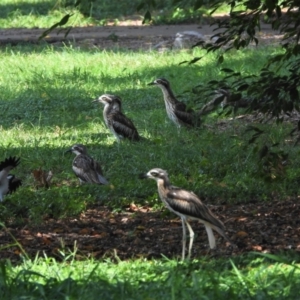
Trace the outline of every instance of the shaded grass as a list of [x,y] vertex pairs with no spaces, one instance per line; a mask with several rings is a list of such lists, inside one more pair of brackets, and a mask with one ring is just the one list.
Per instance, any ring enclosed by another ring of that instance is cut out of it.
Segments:
[[114,263],[109,260],[97,262],[92,259],[85,261],[75,261],[76,252],[67,254],[63,262],[58,263],[54,258],[37,258],[33,261],[26,260],[18,266],[12,267],[9,262],[1,262],[0,275],[0,293],[1,299],[15,299],[29,297],[33,299],[97,299],[101,298],[108,299],[219,299],[226,297],[233,299],[294,299],[298,298],[299,272],[299,267],[296,262],[298,258],[292,255],[271,256],[272,259],[262,258],[254,254],[238,257],[232,260],[217,259],[209,259],[205,258],[183,263],[167,259],[149,261],[145,260],[126,261]]
[[[13,218],[18,222],[39,221],[46,215],[61,217],[79,213],[91,202],[99,201],[117,209],[132,202],[160,207],[154,182],[140,182],[136,175],[153,167],[162,167],[169,171],[172,182],[209,198],[207,202],[265,200],[272,198],[274,193],[281,197],[298,194],[299,164],[297,160],[300,148],[283,145],[291,154],[291,165],[286,176],[283,180],[267,184],[256,176],[256,156],[246,148],[245,124],[233,119],[225,132],[215,125],[219,119],[216,113],[204,121],[211,127],[203,127],[200,131],[182,129],[178,131],[166,117],[160,89],[149,88],[146,84],[155,78],[164,76],[170,80],[176,94],[189,104],[199,100],[194,95],[184,92],[200,82],[222,78],[221,68],[214,63],[214,55],[209,55],[197,66],[178,65],[181,61],[190,59],[190,52],[174,52],[166,54],[130,52],[82,51],[70,48],[34,47],[2,47],[0,59],[2,70],[0,77],[0,124],[1,128],[0,157],[15,155],[21,156],[21,165],[14,171],[25,183],[15,194],[8,196],[1,206],[0,219],[7,221]],[[165,259],[148,261],[143,259],[134,261],[104,260],[100,262],[82,257],[74,248],[73,252],[60,253],[64,258],[62,262],[46,257],[30,260],[25,256],[23,263],[13,267],[9,261],[0,262],[0,299],[7,299],[224,299],[297,299],[299,292],[299,256],[294,254],[263,258],[251,254],[234,258],[234,260],[205,258],[183,263]],[[125,113],[135,121],[140,133],[149,140],[141,143],[116,143],[104,125],[102,115],[102,108],[91,103],[92,99],[105,92],[116,93],[122,97]],[[63,154],[72,144],[79,142],[86,144],[91,155],[101,161],[105,172],[111,183],[109,187],[79,186],[71,170],[72,157]],[[271,48],[229,53],[227,65],[245,74],[255,72],[276,49]],[[31,171],[39,167],[54,172],[53,184],[49,190],[35,189]],[[266,138],[273,142],[282,139],[289,126],[281,125],[274,128]],[[203,54],[195,49],[194,55],[198,56]],[[209,99],[199,99],[204,102]]]
[[[161,207],[154,183],[138,181],[138,174],[154,167],[159,167],[167,170],[173,184],[192,190],[202,197],[208,197],[210,202],[239,202],[255,200],[263,201],[275,197],[295,196],[298,192],[299,164],[296,159],[300,148],[291,148],[287,142],[282,148],[290,151],[291,166],[284,179],[266,184],[257,174],[257,155],[246,144],[250,135],[245,133],[246,124],[237,120],[230,121],[225,132],[216,125],[218,115],[212,115],[204,121],[210,125],[199,130],[187,130],[183,127],[180,131],[167,119],[160,89],[147,86],[147,83],[158,77],[166,77],[171,81],[175,94],[192,106],[195,101],[204,103],[209,100],[184,92],[201,82],[222,78],[221,67],[216,65],[212,54],[205,57],[198,66],[178,65],[192,56],[188,51],[159,54],[155,52],[143,52],[83,51],[69,47],[59,48],[40,46],[35,47],[3,47],[0,61],[3,71],[0,76],[0,107],[2,114],[0,121],[2,138],[0,142],[0,158],[12,155],[21,156],[21,164],[15,172],[23,179],[23,187],[16,193],[10,196],[0,214],[2,220],[15,216],[20,220],[29,216],[33,220],[39,221],[46,213],[56,217],[77,214],[91,202],[99,201],[117,209],[132,202]],[[124,111],[135,123],[140,134],[148,140],[137,144],[125,141],[119,145],[104,125],[101,106],[92,104],[92,100],[104,93],[114,93],[122,97]],[[86,144],[91,155],[102,163],[105,176],[110,180],[111,186],[77,186],[78,182],[71,170],[73,156],[63,154],[74,143]],[[223,67],[229,66],[245,74],[255,72],[264,62],[266,58],[277,50],[273,48],[261,48],[253,50],[240,51],[228,55],[227,63]],[[53,185],[49,190],[36,190],[31,171],[40,167],[54,172]],[[265,137],[270,144],[281,140],[289,129],[289,125],[278,125]],[[198,56],[204,54],[195,48],[193,55]]]
[[[141,2],[138,0],[132,0],[114,1],[104,0],[90,1],[91,5],[82,3],[81,7],[74,8],[75,1],[61,0],[2,0],[0,4],[0,28],[18,28],[22,27],[29,28],[37,27],[42,28],[48,28],[59,21],[67,14],[73,14],[66,26],[78,26],[105,25],[109,22],[113,22],[116,26],[121,21],[126,21],[130,24],[132,20],[142,20],[146,9],[144,9],[138,12],[136,9]],[[155,9],[152,9],[153,20],[157,24],[197,23],[201,21],[203,14],[208,11],[206,6],[194,12],[193,5],[186,3],[184,7],[177,8],[173,5],[171,0],[161,2],[157,1]],[[223,7],[221,11],[228,11],[228,7]]]

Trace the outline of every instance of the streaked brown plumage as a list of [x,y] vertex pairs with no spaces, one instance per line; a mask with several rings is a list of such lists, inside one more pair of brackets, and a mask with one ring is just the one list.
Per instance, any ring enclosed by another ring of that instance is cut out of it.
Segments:
[[212,228],[216,231],[231,243],[224,231],[225,229],[223,223],[218,219],[213,214],[194,193],[171,185],[166,171],[159,168],[154,168],[147,173],[140,176],[140,178],[150,178],[156,180],[158,189],[159,196],[168,209],[179,216],[182,220],[183,232],[183,240],[182,259],[184,260],[185,256],[186,238],[186,231],[185,224],[188,228],[190,236],[190,242],[188,252],[188,258],[190,258],[192,246],[193,245],[194,233],[191,226],[188,221],[188,219],[196,219],[204,224],[208,237],[210,248],[213,249],[216,247],[216,243]]
[[122,106],[120,97],[113,95],[108,94],[104,94],[97,99],[92,102],[99,102],[104,104],[103,116],[106,124],[109,129],[116,138],[119,141],[124,138],[135,141],[139,141],[140,137],[136,128],[131,120],[122,113]]
[[73,152],[76,156],[73,161],[72,168],[75,174],[78,178],[81,183],[86,183],[101,184],[105,185],[109,182],[104,178],[103,174],[102,169],[98,162],[88,155],[87,150],[85,146],[81,144],[75,144],[68,150],[65,152]]
[[221,89],[221,88],[214,91],[214,97],[199,110],[199,114],[203,116],[204,115],[208,114],[214,110],[221,105],[221,107],[231,106],[236,108],[245,108],[250,107],[251,103],[250,99],[244,98],[242,98],[236,101],[232,101],[232,97],[230,91],[227,89]]
[[13,174],[9,174],[10,171],[19,165],[20,161],[20,158],[13,157],[9,157],[4,160],[4,161],[0,162],[0,201],[3,201],[4,195],[12,193],[22,184],[21,180],[17,178]]
[[164,78],[159,78],[148,84],[149,85],[156,85],[160,87],[163,93],[164,100],[167,114],[170,120],[174,122],[177,126],[196,127],[200,126],[201,122],[200,114],[199,114],[191,109],[187,109],[186,104],[177,100],[171,88],[170,84],[168,80]]

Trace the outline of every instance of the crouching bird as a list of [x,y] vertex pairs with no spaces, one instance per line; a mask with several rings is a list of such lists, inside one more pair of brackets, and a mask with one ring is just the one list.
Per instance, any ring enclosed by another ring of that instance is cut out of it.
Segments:
[[10,171],[19,165],[20,161],[20,158],[13,157],[9,157],[4,160],[4,161],[0,162],[0,201],[2,202],[4,198],[4,195],[6,195],[14,192],[20,186],[21,186],[22,182],[20,179],[16,178],[14,174],[9,174]]
[[92,102],[99,102],[104,104],[103,115],[105,123],[108,128],[115,137],[118,142],[122,139],[128,139],[134,141],[138,141],[141,139],[136,128],[131,120],[122,113],[122,103],[120,97],[113,95],[108,94],[104,94]]
[[169,119],[179,127],[181,126],[190,127],[199,127],[201,124],[201,119],[200,114],[196,112],[191,109],[187,109],[186,104],[177,100],[171,88],[170,84],[168,80],[164,78],[159,78],[148,84],[149,85],[155,85],[161,88],[165,104],[166,111]]
[[68,150],[65,152],[71,152],[76,155],[74,159],[72,164],[72,168],[75,174],[79,178],[80,184],[85,183],[90,183],[104,185],[108,184],[108,182],[103,175],[102,169],[99,163],[92,158],[92,157],[88,155],[87,150],[85,146],[81,144],[75,144]]
[[178,187],[172,186],[169,180],[167,172],[159,168],[153,168],[148,173],[139,175],[141,179],[148,178],[156,180],[158,189],[158,193],[162,201],[168,209],[180,217],[182,221],[183,233],[183,237],[182,260],[185,260],[186,237],[186,225],[188,228],[190,236],[190,241],[188,251],[188,259],[190,258],[194,237],[194,233],[188,219],[196,219],[204,224],[208,237],[209,244],[211,249],[216,248],[216,243],[213,230],[217,231],[221,235],[229,242],[232,244],[224,232],[225,229],[223,223],[210,211],[208,207],[204,205],[200,199],[192,192],[187,191]]

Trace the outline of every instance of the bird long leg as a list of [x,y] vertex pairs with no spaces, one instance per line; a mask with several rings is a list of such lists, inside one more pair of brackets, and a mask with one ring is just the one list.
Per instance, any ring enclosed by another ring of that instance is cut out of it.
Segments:
[[213,229],[214,229],[222,236],[232,245],[230,246],[235,246],[232,241],[228,238],[224,232],[224,231],[217,227],[213,227]]
[[183,246],[182,251],[182,260],[186,259],[185,258],[185,254],[186,242],[186,231],[185,222],[183,218],[181,218],[182,222],[183,234],[183,238],[182,242]]
[[189,231],[190,237],[189,248],[188,255],[188,259],[190,259],[192,247],[194,239],[194,233],[191,226],[188,222],[189,221],[185,221]]
[[216,247],[216,243],[214,235],[212,229],[209,225],[205,224],[204,223],[205,227],[208,237],[210,248],[213,249]]

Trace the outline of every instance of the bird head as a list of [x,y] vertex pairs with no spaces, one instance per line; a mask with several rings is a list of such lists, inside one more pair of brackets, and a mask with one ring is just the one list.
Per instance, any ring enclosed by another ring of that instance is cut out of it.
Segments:
[[99,102],[105,105],[112,105],[114,109],[119,110],[121,110],[121,100],[118,96],[109,94],[104,94],[99,97],[99,98],[94,100],[93,102]]
[[152,169],[146,173],[142,174],[141,173],[139,177],[140,179],[144,179],[148,178],[153,179],[157,181],[159,180],[163,180],[168,179],[168,173],[164,170],[159,168],[155,168],[153,169]]
[[87,150],[85,146],[81,144],[74,144],[71,148],[66,151],[65,153],[71,152],[75,154],[75,155],[86,154],[87,154]]
[[167,79],[163,78],[160,78],[156,79],[152,82],[147,85],[155,85],[168,88],[170,85],[169,81]]

